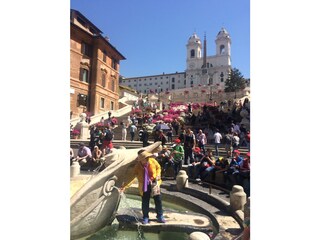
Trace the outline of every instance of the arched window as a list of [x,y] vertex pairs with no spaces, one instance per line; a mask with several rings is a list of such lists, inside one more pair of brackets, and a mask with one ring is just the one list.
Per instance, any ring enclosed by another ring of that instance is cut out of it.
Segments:
[[224,45],[220,45],[220,54],[225,54],[225,46]]
[[190,52],[190,57],[193,58],[195,57],[195,50],[193,48]]

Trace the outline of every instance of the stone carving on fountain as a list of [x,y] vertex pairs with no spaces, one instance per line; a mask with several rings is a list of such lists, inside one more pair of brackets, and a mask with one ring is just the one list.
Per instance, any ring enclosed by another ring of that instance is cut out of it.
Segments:
[[[78,191],[71,197],[70,210],[71,219],[70,220],[70,225],[71,239],[77,239],[91,234],[101,229],[107,225],[111,224],[115,217],[120,201],[120,194],[118,190],[121,186],[123,182],[133,178],[134,174],[132,170],[134,166],[138,151],[142,148],[137,149],[113,149],[111,153],[107,155],[104,165],[104,170],[103,170],[91,179]],[[145,148],[149,152],[157,152],[161,146],[161,142],[157,142]]]

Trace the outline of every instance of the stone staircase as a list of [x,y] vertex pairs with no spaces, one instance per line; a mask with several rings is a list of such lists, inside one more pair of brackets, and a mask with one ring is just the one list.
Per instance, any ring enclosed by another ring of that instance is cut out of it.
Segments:
[[[117,140],[113,140],[112,142],[114,147],[117,148],[121,147],[119,146],[123,146],[127,149],[143,148],[142,147],[142,142],[138,141],[127,141]],[[78,149],[78,145],[79,143],[83,143],[87,146],[89,146],[89,140],[85,140],[71,139],[70,142],[70,147],[76,150]]]
[[[126,122],[128,117],[129,115],[130,117],[131,112],[129,112],[121,116],[117,117],[118,123],[114,128],[113,130],[114,134],[114,140],[121,140],[122,136],[122,129],[120,125],[121,120],[122,121]],[[130,135],[128,127],[127,130],[127,136],[126,140],[129,141],[130,139]],[[136,132],[135,140],[138,140],[138,135]]]
[[[140,141],[131,141],[114,140],[112,141],[115,148],[120,148],[118,147],[123,146],[128,149],[142,148],[142,142]],[[89,140],[85,140],[71,139],[70,143],[70,147],[74,149],[76,155],[76,153],[78,148],[78,144],[81,142],[82,142],[87,146],[89,146]],[[219,150],[220,156],[225,157],[227,156],[224,148],[224,144],[219,147]],[[248,151],[248,149],[244,147],[240,147],[239,150],[242,156],[246,156],[245,155]],[[206,145],[206,148],[213,149],[214,152],[214,145]],[[170,150],[173,144],[174,143],[167,143],[167,145]],[[153,141],[148,141],[151,143],[153,143]]]

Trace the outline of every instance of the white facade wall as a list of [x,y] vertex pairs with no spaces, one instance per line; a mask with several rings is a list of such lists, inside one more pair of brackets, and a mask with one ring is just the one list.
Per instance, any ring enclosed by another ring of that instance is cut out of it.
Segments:
[[120,84],[126,86],[130,87],[136,90],[141,93],[146,94],[152,92],[156,93],[169,91],[173,89],[178,89],[185,88],[185,75],[184,71],[179,73],[175,73],[158,75],[150,76],[146,76],[131,78],[127,78],[122,80]]
[[123,97],[126,97],[127,101],[137,101],[139,98],[139,96],[135,96],[137,95],[130,93],[132,92],[128,92],[124,90],[123,91]]

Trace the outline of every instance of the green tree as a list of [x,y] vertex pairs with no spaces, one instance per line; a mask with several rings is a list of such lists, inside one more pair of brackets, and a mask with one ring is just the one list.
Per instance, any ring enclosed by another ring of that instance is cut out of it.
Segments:
[[239,70],[235,68],[233,68],[229,73],[228,77],[225,83],[225,92],[235,92],[235,99],[236,97],[236,92],[245,88],[246,86],[246,82],[243,76]]

